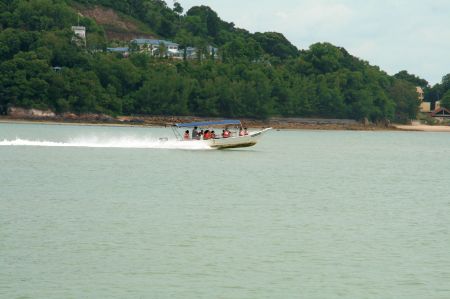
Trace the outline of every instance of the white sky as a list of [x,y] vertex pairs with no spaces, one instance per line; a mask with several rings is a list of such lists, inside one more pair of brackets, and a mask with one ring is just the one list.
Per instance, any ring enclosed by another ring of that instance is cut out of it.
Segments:
[[[276,31],[282,33],[299,49],[307,49],[311,44],[324,41],[346,48],[350,53],[375,65],[392,75],[403,69],[427,80],[432,84],[439,83],[444,75],[450,73],[450,0],[307,0],[177,0],[186,11],[194,5],[207,5],[217,12],[223,20],[235,23],[237,27],[254,32]],[[170,0],[166,0],[170,6]]]

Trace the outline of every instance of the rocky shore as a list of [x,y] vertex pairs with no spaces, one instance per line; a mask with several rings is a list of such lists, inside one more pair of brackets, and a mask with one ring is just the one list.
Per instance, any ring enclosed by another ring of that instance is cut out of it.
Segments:
[[[78,114],[70,113],[56,114],[51,111],[45,111],[34,109],[13,108],[8,109],[7,115],[0,116],[0,122],[31,122],[48,123],[71,124],[96,125],[137,126],[156,126],[163,127],[178,123],[201,121],[218,120],[222,118],[211,118],[187,116],[124,116],[114,117],[102,114]],[[264,120],[241,118],[243,126],[251,128],[262,128],[271,127],[275,129],[294,129],[317,130],[360,130],[371,131],[388,130],[429,131],[450,132],[450,127],[440,127],[433,130],[432,126],[421,127],[393,125],[386,123],[381,123],[375,124],[367,121],[363,122],[358,122],[354,120],[342,119],[299,118],[272,118]]]
[[[173,124],[179,123],[199,121],[218,120],[222,118],[213,118],[186,116],[126,116],[114,117],[102,114],[78,114],[70,113],[56,114],[51,111],[45,111],[34,109],[13,108],[9,109],[7,115],[0,116],[0,121],[7,122],[29,122],[52,123],[81,124],[112,125],[143,126],[169,126]],[[303,129],[326,130],[389,130],[394,128],[385,124],[373,124],[368,122],[364,123],[353,120],[333,119],[295,118],[271,118],[266,120],[250,119],[241,119],[244,126],[251,128],[260,128],[271,127],[275,129]]]

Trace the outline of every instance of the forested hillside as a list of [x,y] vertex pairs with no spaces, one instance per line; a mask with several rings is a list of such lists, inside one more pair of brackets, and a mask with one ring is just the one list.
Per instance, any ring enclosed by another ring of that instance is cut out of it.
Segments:
[[[5,112],[7,106],[31,108],[51,109],[59,113],[66,112],[84,113],[91,112],[113,114],[185,115],[264,118],[272,116],[301,116],[382,120],[404,121],[415,117],[418,109],[416,82],[410,81],[411,77],[389,76],[379,68],[349,54],[346,50],[327,43],[313,44],[307,51],[300,51],[280,33],[270,32],[253,34],[221,19],[211,8],[205,6],[195,7],[185,12],[177,2],[172,9],[162,0],[80,0],[76,2],[60,0],[0,0],[0,111]],[[144,24],[155,37],[174,41],[183,46],[192,46],[203,49],[209,45],[219,48],[218,57],[207,55],[202,59],[192,61],[174,60],[163,57],[154,57],[136,51],[126,58],[121,55],[105,52],[106,47],[117,42],[106,38],[105,29],[93,20],[78,13],[79,6],[90,7],[96,5],[107,7]],[[71,27],[78,24],[87,27],[86,48],[76,43]]]

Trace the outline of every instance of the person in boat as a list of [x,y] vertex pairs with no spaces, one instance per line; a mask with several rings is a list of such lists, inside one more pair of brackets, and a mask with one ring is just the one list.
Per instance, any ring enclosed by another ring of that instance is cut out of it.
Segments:
[[240,126],[239,132],[239,136],[244,136],[245,134],[244,129],[241,127]]
[[192,138],[193,140],[198,139],[199,135],[198,128],[199,127],[195,126],[192,132]]
[[229,138],[230,136],[230,131],[228,129],[224,129],[222,133],[222,137],[225,138]]
[[215,139],[216,137],[214,129],[211,133],[211,139]]
[[209,130],[207,130],[204,132],[203,139],[206,140],[211,139],[211,134]]
[[186,140],[189,140],[190,138],[189,130],[186,130],[183,137],[185,141]]
[[203,139],[204,132],[202,129],[198,134],[197,140],[199,140]]
[[244,128],[244,135],[249,135],[249,133],[247,129],[248,128]]

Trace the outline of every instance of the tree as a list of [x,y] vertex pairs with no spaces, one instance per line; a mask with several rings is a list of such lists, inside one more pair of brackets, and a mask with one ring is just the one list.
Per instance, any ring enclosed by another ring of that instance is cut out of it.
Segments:
[[49,87],[48,80],[52,74],[47,61],[38,58],[35,52],[21,52],[12,59],[2,63],[0,66],[1,73],[0,78],[0,94],[1,104],[5,105],[15,105],[30,108],[50,108],[51,104],[49,101]]
[[195,16],[186,16],[184,19],[184,28],[194,36],[202,37],[206,37],[207,33],[206,23],[200,18],[202,17],[197,16],[193,15]]
[[276,56],[282,59],[285,59],[291,57],[298,57],[299,53],[298,49],[293,45],[285,38],[283,34],[275,32],[269,32],[261,33],[257,32],[254,36],[255,39],[261,46],[266,53]]
[[18,1],[17,8],[13,11],[14,16],[17,21],[20,28],[25,28],[29,30],[34,30],[38,31],[43,30],[61,29],[66,28],[76,23],[77,17],[64,2],[60,0],[32,0],[28,1]]
[[450,90],[448,90],[444,95],[441,100],[441,106],[446,108],[449,109],[450,109]]
[[394,99],[396,105],[395,114],[395,120],[404,123],[416,118],[419,106],[419,102],[416,91],[415,86],[410,83],[403,80],[395,80],[392,86],[389,90],[389,94],[392,99]]
[[404,70],[394,75],[395,78],[404,80],[419,87],[424,88],[428,87],[429,83],[424,79],[422,79],[412,74],[410,74],[405,70]]
[[441,87],[443,92],[444,93],[448,91],[449,89],[450,91],[450,74],[446,74],[448,75],[445,75],[442,79]]
[[168,49],[164,42],[161,42],[159,45],[158,49],[159,53],[159,55],[162,59],[163,58],[167,56],[167,51]]
[[174,2],[174,7],[173,11],[179,15],[181,15],[183,12],[183,8],[180,4],[179,2]]
[[187,13],[187,18],[194,16],[198,18],[203,25],[206,33],[209,37],[216,38],[220,30],[222,22],[215,11],[213,11],[210,7],[206,6],[193,6]]
[[316,43],[311,46],[309,50],[305,55],[306,60],[312,63],[316,70],[320,73],[334,72],[340,68],[340,61],[343,57],[343,53],[336,47],[328,43]]
[[[426,85],[426,81],[404,71],[393,77],[365,61],[353,56],[344,49],[328,43],[313,44],[308,50],[300,51],[281,34],[276,32],[252,33],[221,20],[215,11],[206,6],[193,7],[185,15],[177,0],[171,10],[163,0],[77,0],[83,4],[106,6],[135,18],[150,27],[152,32],[179,43],[181,48],[196,46],[199,60],[192,61],[162,60],[139,52],[136,44],[131,45],[131,56],[126,59],[115,54],[103,52],[107,42],[103,27],[90,18],[80,18],[80,24],[88,28],[88,49],[81,49],[72,43],[73,32],[70,28],[78,19],[76,12],[68,5],[73,1],[59,0],[0,0],[0,114],[9,105],[49,108],[59,112],[83,112],[142,114],[225,116],[264,118],[277,115],[288,116],[325,117],[361,119],[367,117],[374,121],[394,118],[403,122],[416,116],[418,103],[414,85]],[[450,74],[444,77],[441,84],[425,89],[426,96],[435,100],[442,98],[450,88]],[[219,48],[219,59],[208,59],[211,44]],[[165,56],[167,47],[161,43],[160,55]]]
[[259,44],[253,38],[245,39],[241,37],[237,37],[223,46],[222,49],[223,54],[229,59],[231,59],[235,61],[239,60],[256,61],[262,57],[263,51]]
[[445,92],[443,92],[443,88],[441,84],[436,84],[432,87],[428,88],[424,90],[425,93],[424,98],[425,96],[425,101],[435,103],[433,102],[439,101]]
[[9,28],[0,32],[0,59],[3,60],[11,59],[13,56],[21,51],[24,52],[31,51],[33,44],[37,42],[40,36],[35,32],[25,31]]

